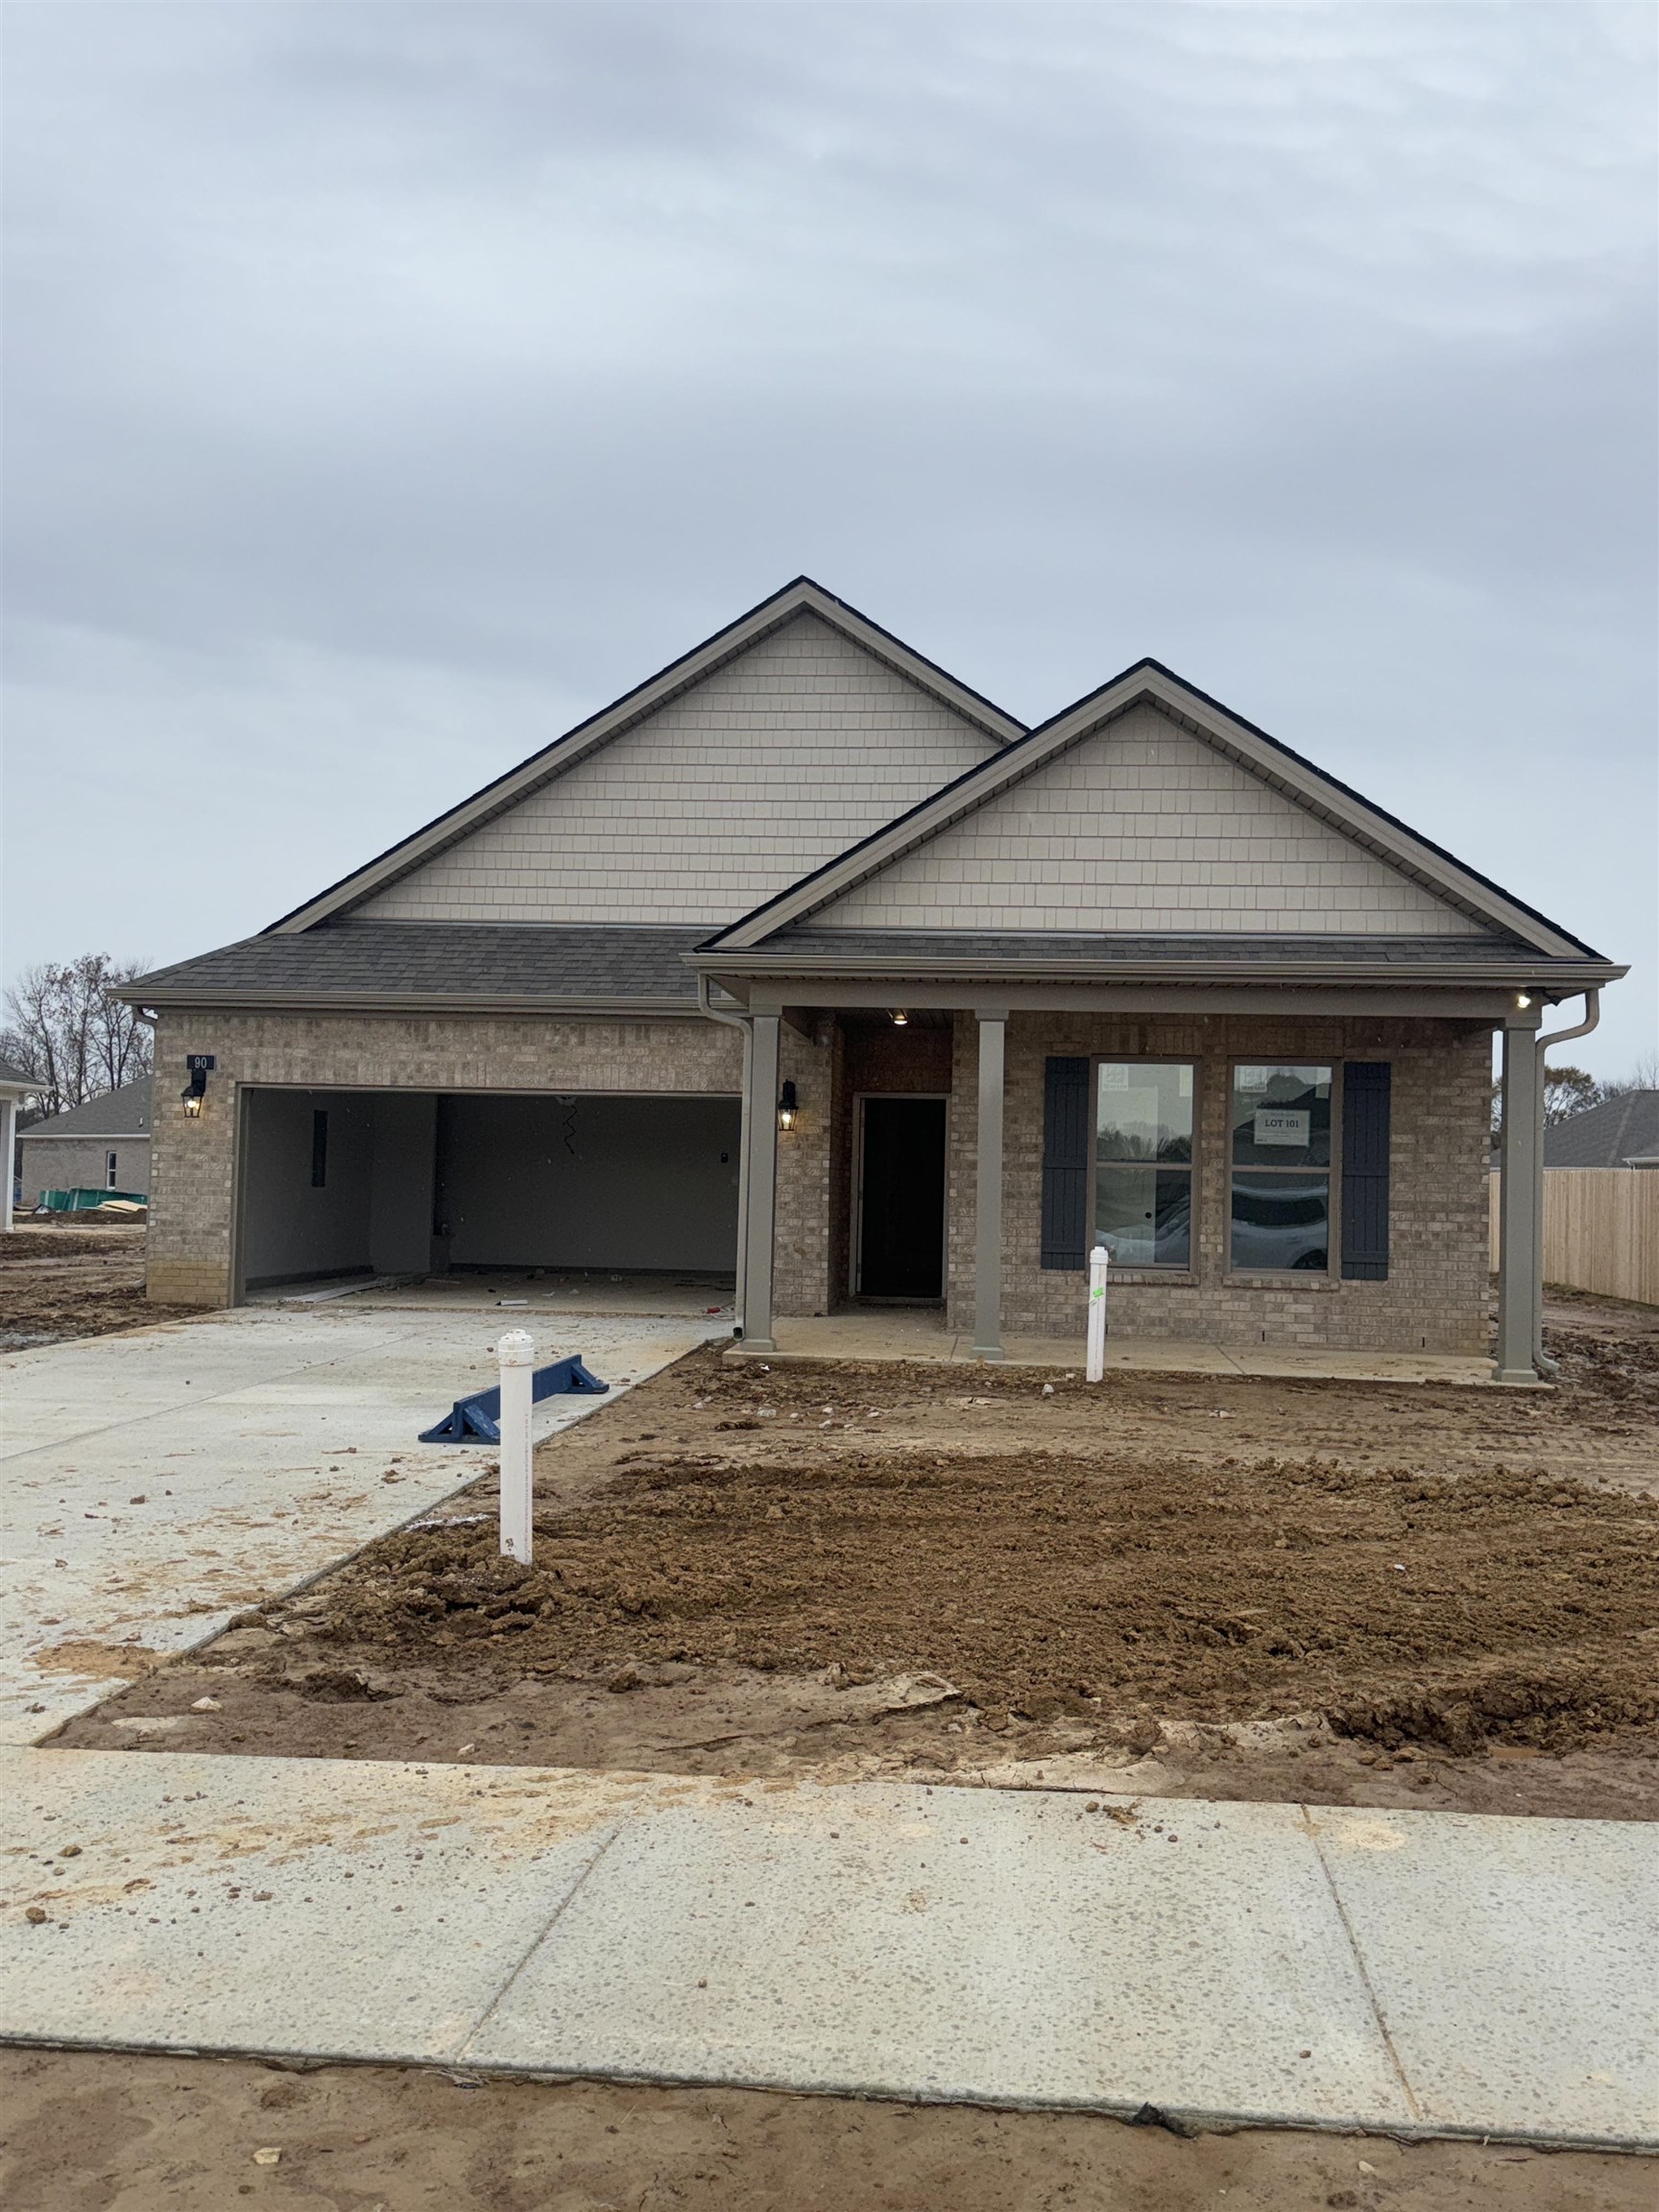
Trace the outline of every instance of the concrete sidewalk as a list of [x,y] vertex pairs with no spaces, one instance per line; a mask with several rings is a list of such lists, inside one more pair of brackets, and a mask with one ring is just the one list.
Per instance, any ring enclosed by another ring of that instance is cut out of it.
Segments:
[[[545,1359],[579,1351],[613,1385],[654,1373],[723,1325],[692,1317],[533,1316],[518,1310],[377,1314],[330,1306],[297,1311],[239,1310],[190,1322],[24,1351],[0,1359],[5,1403],[4,1494],[0,1501],[0,1742],[34,1742],[123,1685],[122,1647],[173,1654],[217,1635],[235,1612],[303,1580],[476,1479],[495,1458],[494,1449],[419,1444],[417,1437],[461,1395],[493,1382],[493,1345],[502,1327],[530,1325]],[[552,1398],[536,1409],[539,1438],[612,1402],[613,1396]]]
[[1135,2114],[1147,2104],[1177,2119],[1659,2150],[1659,1831],[1655,1827],[870,1784],[831,1787],[499,1768],[16,1750],[0,1754],[12,1839],[0,1906],[0,2034],[12,2041],[354,2059]]

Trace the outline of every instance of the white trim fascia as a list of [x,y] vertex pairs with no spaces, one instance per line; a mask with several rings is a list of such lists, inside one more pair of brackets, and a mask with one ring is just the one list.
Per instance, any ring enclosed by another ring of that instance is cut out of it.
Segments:
[[976,767],[942,792],[718,935],[706,950],[726,952],[756,950],[777,931],[803,921],[950,827],[1137,706],[1149,702],[1256,776],[1473,919],[1519,939],[1547,956],[1585,961],[1584,949],[1338,785],[1158,667],[1141,664],[1041,731]]
[[920,687],[1002,747],[1024,735],[1026,729],[810,581],[795,583],[466,801],[271,926],[266,934],[299,934],[362,902],[585,760],[615,737],[803,612],[810,613]]
[[149,1129],[106,1131],[102,1130],[85,1130],[54,1132],[44,1123],[36,1123],[16,1133],[16,1142],[25,1142],[42,1139],[64,1142],[80,1140],[120,1142],[139,1138],[148,1138],[152,1133]]

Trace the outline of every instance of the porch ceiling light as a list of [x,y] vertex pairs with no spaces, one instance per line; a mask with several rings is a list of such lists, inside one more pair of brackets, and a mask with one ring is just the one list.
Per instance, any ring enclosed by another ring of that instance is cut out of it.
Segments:
[[908,1025],[908,1012],[901,1008],[890,1013],[893,1025],[900,1026]]
[[793,1128],[797,1114],[797,1090],[794,1082],[790,1080],[782,1083],[778,1104],[778,1120],[780,1129],[787,1131]]
[[1532,1002],[1531,996],[1526,993],[1519,993],[1516,998],[1517,1007],[1524,1010],[1529,1008]]

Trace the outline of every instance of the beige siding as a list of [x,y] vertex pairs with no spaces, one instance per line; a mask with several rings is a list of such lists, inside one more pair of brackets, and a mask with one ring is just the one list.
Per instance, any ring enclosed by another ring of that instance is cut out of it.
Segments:
[[576,766],[356,909],[367,920],[627,923],[724,923],[737,918],[989,756],[995,741],[812,614],[801,614]]
[[1480,927],[1150,707],[1142,705],[812,917],[814,927],[1475,934]]

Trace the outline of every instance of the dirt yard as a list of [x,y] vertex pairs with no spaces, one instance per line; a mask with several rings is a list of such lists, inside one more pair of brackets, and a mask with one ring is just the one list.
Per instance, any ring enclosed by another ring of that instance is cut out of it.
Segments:
[[113,1224],[73,1229],[45,1223],[19,1226],[0,1238],[0,1351],[11,1351],[193,1315],[197,1310],[149,1304],[143,1295],[145,1230],[141,1225]]
[[1187,2137],[1090,2116],[1015,2113],[733,2091],[493,2080],[413,2069],[323,2067],[292,2072],[251,2062],[89,2053],[0,2052],[0,2200],[21,2212],[217,2212],[243,2202],[293,2212],[622,2212],[674,2206],[691,2212],[1190,2212],[1224,2205],[1231,2212],[1645,2212],[1654,2200],[1652,2160],[1460,2143],[1404,2144],[1364,2136],[1249,2131]]
[[233,1630],[191,1662],[164,1666],[58,1739],[74,1744],[832,1776],[903,1773],[1193,1794],[1614,1817],[1659,1817],[1659,1315],[1584,1303],[1553,1310],[1562,1386],[1548,1393],[1125,1376],[1096,1387],[1044,1370],[729,1366],[703,1351],[557,1438],[538,1455],[537,1560],[529,1572],[497,1558],[490,1483]]

